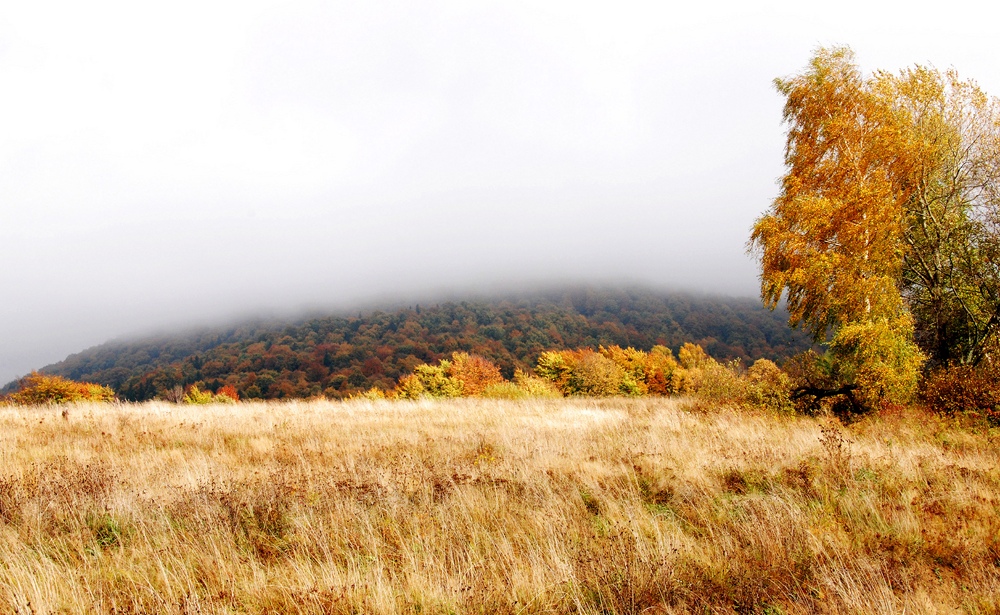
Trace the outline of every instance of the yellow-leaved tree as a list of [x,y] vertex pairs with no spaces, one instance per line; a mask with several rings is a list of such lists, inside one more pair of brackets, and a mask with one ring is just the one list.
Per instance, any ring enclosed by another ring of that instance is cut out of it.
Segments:
[[787,171],[781,181],[781,191],[766,214],[756,221],[749,244],[761,260],[761,294],[766,305],[773,309],[785,298],[792,326],[800,326],[828,345],[828,356],[808,369],[795,394],[801,398],[837,397],[855,412],[871,408],[882,402],[904,403],[913,393],[924,357],[913,340],[913,321],[900,293],[907,193],[897,178],[908,177],[913,163],[897,112],[875,84],[862,76],[848,48],[819,49],[802,75],[776,80],[777,89],[785,96],[784,119],[788,126],[785,159]]

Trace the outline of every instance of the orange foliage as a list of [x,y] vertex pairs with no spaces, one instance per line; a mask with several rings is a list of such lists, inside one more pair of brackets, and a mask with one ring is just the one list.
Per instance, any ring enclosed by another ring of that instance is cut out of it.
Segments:
[[462,383],[463,396],[479,396],[488,386],[505,382],[499,368],[490,361],[480,356],[461,352],[453,353],[451,364],[448,371],[448,375]]
[[227,397],[231,399],[235,402],[238,402],[240,398],[237,391],[235,387],[231,385],[225,385],[219,389],[216,393],[216,397]]
[[52,376],[35,372],[21,381],[21,389],[5,398],[8,402],[20,405],[29,405],[55,403],[89,402],[107,402],[115,400],[115,393],[111,388],[97,384],[76,382],[59,376]]

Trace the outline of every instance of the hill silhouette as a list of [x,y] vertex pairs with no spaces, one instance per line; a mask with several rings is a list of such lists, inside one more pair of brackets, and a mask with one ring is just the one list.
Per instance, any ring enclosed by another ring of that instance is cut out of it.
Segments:
[[811,346],[808,338],[786,326],[787,313],[767,310],[755,299],[714,297],[636,289],[577,288],[530,295],[443,302],[433,305],[304,318],[293,321],[251,321],[228,327],[208,328],[183,334],[154,336],[135,340],[110,342],[84,351],[40,370],[45,373],[112,386],[123,399],[138,401],[165,396],[191,384],[213,390],[225,385],[234,386],[242,398],[344,397],[372,387],[391,389],[399,378],[421,363],[432,362],[462,350],[493,360],[509,378],[517,368],[530,370],[543,350],[605,345],[631,346],[645,350],[659,343],[676,350],[685,342],[699,343],[716,359],[751,361],[761,357],[779,361]]

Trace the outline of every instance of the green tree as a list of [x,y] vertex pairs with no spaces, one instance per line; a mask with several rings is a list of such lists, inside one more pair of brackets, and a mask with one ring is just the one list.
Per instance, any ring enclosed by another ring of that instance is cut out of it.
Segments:
[[905,197],[905,249],[903,257],[902,291],[916,320],[917,340],[935,363],[979,363],[994,343],[1000,317],[1000,277],[995,262],[1000,253],[998,181],[1000,177],[1000,104],[986,95],[973,81],[961,80],[954,70],[943,72],[918,66],[895,75],[882,73],[875,77],[875,88],[894,110],[909,165],[897,180]]

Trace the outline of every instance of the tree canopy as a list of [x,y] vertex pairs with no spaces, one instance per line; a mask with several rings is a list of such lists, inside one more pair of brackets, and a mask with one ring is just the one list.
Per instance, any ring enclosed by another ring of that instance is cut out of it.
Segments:
[[820,50],[804,74],[776,81],[777,88],[786,98],[783,117],[788,126],[785,160],[788,171],[781,181],[781,191],[768,213],[757,221],[750,240],[760,251],[762,264],[761,291],[765,304],[773,308],[786,295],[791,325],[800,325],[822,340],[829,328],[840,323],[898,314],[901,300],[897,290],[903,234],[902,203],[888,171],[895,163],[895,136],[887,121],[887,111],[853,63],[853,56],[847,49]]
[[917,339],[935,363],[980,363],[995,344],[1000,316],[1000,282],[997,265],[1000,254],[1000,195],[997,188],[1000,177],[1000,103],[989,97],[972,81],[962,81],[954,70],[943,72],[918,66],[895,75],[879,74],[878,87],[898,118],[902,144],[910,159],[906,175],[898,179],[905,197],[905,229],[901,288],[917,324]]

